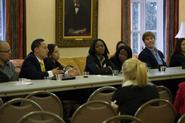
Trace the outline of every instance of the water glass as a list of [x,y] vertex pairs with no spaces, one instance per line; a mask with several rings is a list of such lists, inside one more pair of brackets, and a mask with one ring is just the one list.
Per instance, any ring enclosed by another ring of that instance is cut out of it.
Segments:
[[159,71],[164,72],[166,71],[166,66],[160,66]]
[[85,71],[83,75],[84,78],[88,78],[89,74],[90,73]]
[[18,83],[17,81],[17,85],[23,85],[24,81],[24,78],[19,78]]
[[113,70],[112,72],[113,76],[115,76],[119,74],[119,70]]
[[57,74],[56,76],[56,80],[61,81],[63,79],[64,75],[65,74]]

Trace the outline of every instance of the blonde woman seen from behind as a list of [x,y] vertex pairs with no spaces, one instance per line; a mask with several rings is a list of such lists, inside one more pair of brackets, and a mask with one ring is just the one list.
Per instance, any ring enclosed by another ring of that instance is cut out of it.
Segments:
[[134,58],[127,60],[123,65],[122,70],[123,68],[123,75],[125,79],[123,85],[124,86],[128,84],[131,84],[139,86],[144,86],[148,84],[147,75],[147,69],[145,63],[144,63],[139,60],[135,58]]
[[118,111],[122,114],[133,115],[142,104],[150,100],[155,98],[159,98],[159,96],[156,87],[153,85],[148,83],[147,74],[147,69],[146,64],[135,58],[131,58],[127,60],[124,63],[122,67],[123,71],[124,81],[121,88],[118,89],[113,95],[112,99],[113,103],[112,103],[115,107],[115,103],[118,107]]

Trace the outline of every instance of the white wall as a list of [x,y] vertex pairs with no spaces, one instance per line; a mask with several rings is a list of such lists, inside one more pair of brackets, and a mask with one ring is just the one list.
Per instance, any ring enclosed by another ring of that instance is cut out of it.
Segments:
[[107,45],[109,49],[111,54],[114,53],[116,45],[117,42],[121,40],[121,0],[99,0],[99,11],[98,24],[99,22],[98,31],[98,37],[103,39],[105,40]]
[[31,43],[34,39],[38,38],[42,38],[46,39],[46,41],[50,42],[54,42],[55,38],[55,3],[54,1],[56,0],[26,0],[26,17],[27,23],[26,21],[27,27],[26,25],[27,31],[27,52],[31,51],[30,50]]
[[[185,0],[179,0],[179,22],[183,21],[185,21],[185,11],[184,13],[185,9]],[[179,23],[179,24],[180,24],[181,23]]]
[[[55,41],[55,0],[26,0],[26,12],[27,18],[26,16],[27,24],[27,53],[31,52],[30,51],[30,46],[32,41],[37,38],[43,38],[49,43],[54,43]],[[104,39],[106,42],[111,54],[114,52],[116,43],[118,41],[121,39],[121,0],[99,0],[98,30],[98,37]],[[88,52],[89,47],[84,48],[80,47],[78,48],[61,48],[60,50],[62,57],[85,56],[86,56]]]

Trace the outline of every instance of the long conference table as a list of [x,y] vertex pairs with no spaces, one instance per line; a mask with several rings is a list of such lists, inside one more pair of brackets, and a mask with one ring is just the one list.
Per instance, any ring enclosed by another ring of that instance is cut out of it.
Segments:
[[[76,79],[70,80],[59,80],[61,81],[55,80],[22,80],[24,81],[20,83],[19,81],[10,82],[0,83],[0,97],[13,96],[23,95],[28,94],[34,91],[41,91],[41,90],[53,92],[66,91],[89,88],[99,87],[111,85],[118,85],[122,84],[123,80],[124,77],[121,75],[116,76],[94,75],[89,75],[88,78],[84,78],[83,76],[77,76]],[[158,71],[158,69],[154,69],[148,70],[148,73],[149,81],[153,81],[166,80],[174,79],[185,78],[185,69],[183,69],[180,67],[174,67],[170,68],[167,68],[166,71]]]

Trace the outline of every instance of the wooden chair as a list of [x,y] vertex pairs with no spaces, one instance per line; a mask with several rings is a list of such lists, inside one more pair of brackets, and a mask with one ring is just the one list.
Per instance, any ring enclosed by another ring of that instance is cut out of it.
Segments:
[[177,123],[185,123],[185,114],[183,115],[178,119]]
[[88,102],[79,107],[74,113],[72,117],[71,123],[100,123],[104,121],[106,119],[113,116],[117,115],[116,113],[109,103],[102,101],[92,101]]
[[17,123],[65,123],[63,119],[61,117],[54,113],[45,111],[34,111],[36,112],[31,112],[23,116]]
[[117,89],[114,87],[110,86],[107,86],[99,88],[92,93],[88,99],[88,101],[96,100],[100,100],[104,101],[111,102],[112,96]]
[[172,104],[167,100],[161,99],[153,99],[145,103],[136,111],[135,116],[143,121],[143,123],[174,123],[176,117],[176,113],[174,108]]
[[118,116],[114,116],[109,118],[102,122],[103,123],[119,123],[123,122],[124,123],[124,121],[127,122],[131,123],[129,122],[134,123],[143,123],[141,120],[134,116],[128,115],[116,115]]
[[43,110],[55,113],[60,116],[63,117],[63,105],[59,98],[53,93],[45,91],[38,91],[34,92],[25,97],[34,101],[40,105],[43,109]]
[[0,123],[15,123],[24,115],[32,111],[39,111],[43,109],[38,105],[38,104],[31,100],[22,98],[17,98],[13,99],[3,104],[0,108]]
[[170,101],[171,103],[172,101],[172,96],[171,92],[167,87],[163,86],[157,86],[158,91],[160,99],[165,99]]

